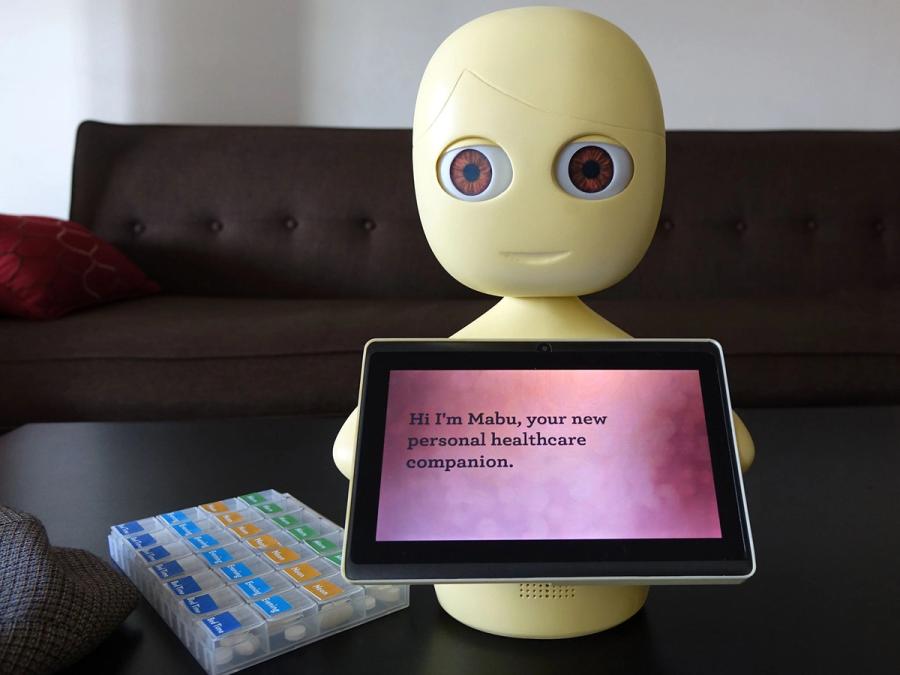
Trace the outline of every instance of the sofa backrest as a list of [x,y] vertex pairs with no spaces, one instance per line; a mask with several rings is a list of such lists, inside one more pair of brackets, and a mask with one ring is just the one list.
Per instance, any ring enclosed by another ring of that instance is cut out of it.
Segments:
[[[71,216],[123,250],[167,291],[184,294],[309,297],[393,297],[460,298],[478,295],[453,280],[432,256],[419,223],[412,182],[410,134],[409,130],[264,127],[114,125],[85,121],[78,130],[73,176]],[[900,288],[900,132],[690,132],[668,132],[667,182],[660,225],[645,259],[627,279],[602,294],[605,298],[687,298],[825,295],[846,290]]]

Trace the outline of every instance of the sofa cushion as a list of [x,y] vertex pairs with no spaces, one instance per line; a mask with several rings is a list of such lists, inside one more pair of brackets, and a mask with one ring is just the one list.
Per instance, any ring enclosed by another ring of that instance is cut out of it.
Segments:
[[[90,309],[49,324],[0,319],[0,378],[9,394],[0,410],[0,423],[9,426],[26,421],[93,419],[151,419],[309,413],[347,413],[356,402],[362,345],[371,337],[446,337],[488,309],[495,300],[310,300],[159,296]],[[740,299],[679,302],[592,299],[589,304],[636,337],[716,337],[725,347],[734,405],[900,402],[900,292],[877,295],[845,295],[800,301]]]
[[401,301],[235,298],[162,295],[135,302],[100,308],[68,317],[55,323],[50,331],[34,324],[14,325],[0,320],[0,346],[6,341],[5,354],[16,360],[55,360],[59,361],[143,359],[158,361],[187,361],[205,359],[236,359],[256,357],[315,356],[330,353],[360,353],[365,342],[373,336],[424,335],[443,337],[460,325],[458,316],[473,318],[490,307],[493,301]]
[[58,317],[80,308],[126,298],[142,296],[158,292],[160,287],[144,275],[135,265],[116,249],[79,224],[52,218],[33,216],[14,216],[0,214],[0,312],[31,319],[46,319]]
[[361,348],[371,335],[442,335],[487,309],[491,301],[418,301],[394,302],[254,299],[159,296],[133,302],[105,306],[72,315],[49,324],[0,319],[0,376],[5,392],[0,411],[0,425],[11,426],[28,421],[155,419],[345,412],[353,407],[357,395]]

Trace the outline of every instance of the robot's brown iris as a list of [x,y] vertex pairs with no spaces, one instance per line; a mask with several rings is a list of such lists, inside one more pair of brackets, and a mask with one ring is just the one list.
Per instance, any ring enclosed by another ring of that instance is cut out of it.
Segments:
[[568,169],[569,178],[575,187],[585,193],[597,193],[609,186],[613,179],[614,169],[612,158],[604,149],[597,146],[585,146],[574,153],[569,162]]
[[469,196],[475,196],[485,191],[490,184],[492,176],[492,165],[484,153],[471,148],[462,151],[454,157],[449,168],[450,179],[454,187],[463,194]]

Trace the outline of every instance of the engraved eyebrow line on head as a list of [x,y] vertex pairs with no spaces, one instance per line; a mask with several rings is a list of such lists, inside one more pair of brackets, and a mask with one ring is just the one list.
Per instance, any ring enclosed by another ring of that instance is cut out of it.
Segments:
[[475,78],[480,83],[502,95],[528,108],[545,114],[556,115],[579,121],[597,124],[614,129],[620,129],[632,132],[644,133],[664,138],[665,133],[659,133],[645,129],[617,125],[599,120],[573,115],[566,114],[540,107],[529,102],[489,82],[470,69],[464,69],[455,82],[450,92],[433,119],[419,135],[420,136],[428,132],[442,115],[460,84],[464,76],[468,74]]
[[458,76],[444,102],[442,103],[440,108],[424,130],[421,131],[419,135],[422,135],[428,132],[434,125],[441,116],[452,98],[462,79],[465,74],[470,71],[464,69]]

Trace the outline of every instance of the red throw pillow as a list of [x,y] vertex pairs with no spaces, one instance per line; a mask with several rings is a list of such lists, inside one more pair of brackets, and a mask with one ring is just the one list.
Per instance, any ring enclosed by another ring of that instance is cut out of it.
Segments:
[[77,223],[36,216],[13,216],[0,214],[0,312],[33,319],[55,318],[80,308],[120,299],[137,297],[159,292],[160,288],[118,250]]

